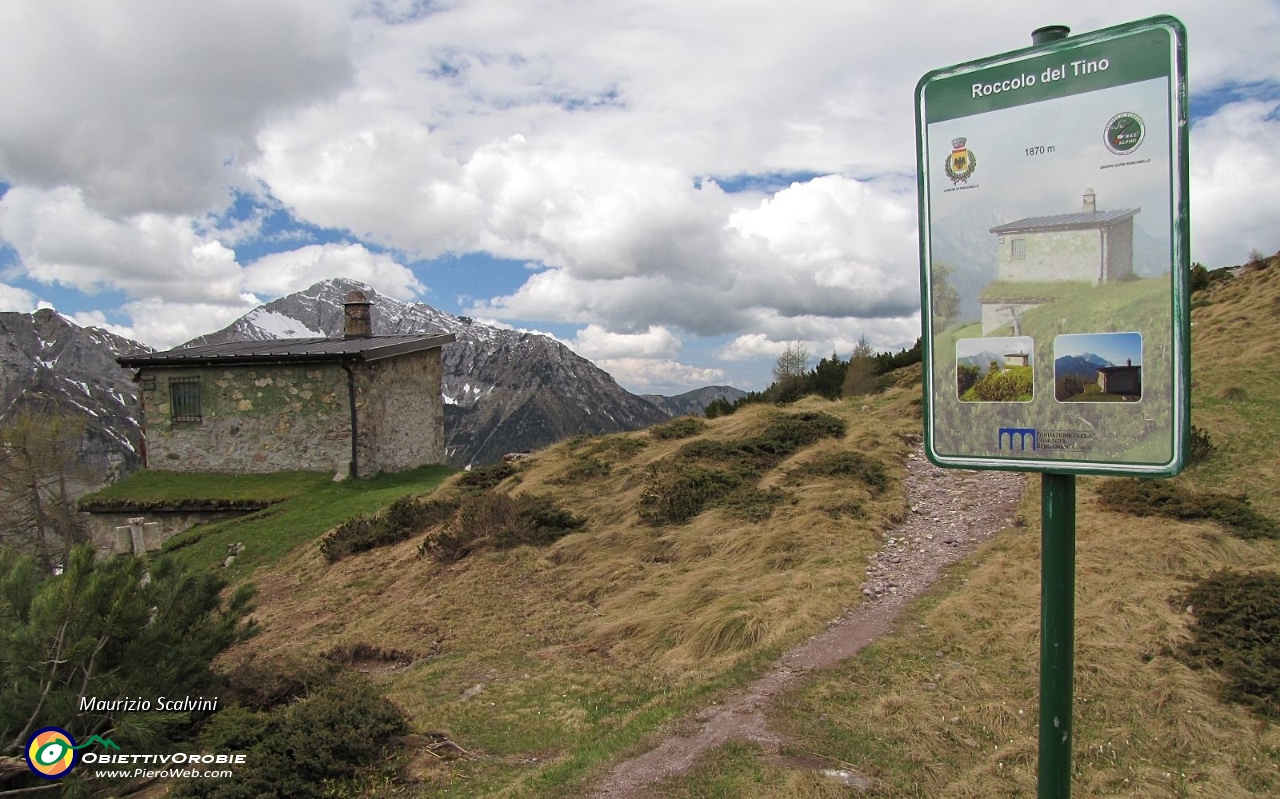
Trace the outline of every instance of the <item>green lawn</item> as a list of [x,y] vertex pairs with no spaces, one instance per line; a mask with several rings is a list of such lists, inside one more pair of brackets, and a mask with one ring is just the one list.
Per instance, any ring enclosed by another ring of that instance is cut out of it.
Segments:
[[[333,482],[329,477],[303,473],[248,477],[264,486],[257,496],[278,495],[289,485],[288,495],[268,508],[236,519],[195,527],[167,541],[162,550],[191,566],[208,567],[222,562],[230,544],[243,543],[245,548],[226,575],[233,581],[247,575],[256,568],[274,563],[298,545],[314,539],[344,521],[356,515],[377,512],[402,496],[428,494],[454,471],[446,466],[432,465],[405,472],[366,479]],[[237,477],[221,475],[187,475],[194,483],[201,477]],[[282,478],[274,488],[265,487],[278,477]]]

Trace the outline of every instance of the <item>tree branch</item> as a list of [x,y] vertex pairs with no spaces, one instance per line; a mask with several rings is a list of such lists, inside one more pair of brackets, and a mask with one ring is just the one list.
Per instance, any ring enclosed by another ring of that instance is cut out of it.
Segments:
[[53,658],[48,661],[51,665],[48,679],[41,693],[39,701],[30,718],[22,730],[9,745],[7,749],[16,749],[27,737],[37,719],[49,692],[55,681],[56,670],[60,660],[65,633],[69,620],[63,622],[58,632]]

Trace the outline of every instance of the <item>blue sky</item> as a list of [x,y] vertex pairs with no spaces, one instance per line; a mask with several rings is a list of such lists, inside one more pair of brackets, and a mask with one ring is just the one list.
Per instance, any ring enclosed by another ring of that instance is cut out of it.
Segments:
[[1170,12],[1188,25],[1191,70],[1193,258],[1217,267],[1280,249],[1280,51],[1280,5],[1266,0],[1136,2],[907,4],[812,0],[791,4],[745,4],[730,0],[615,2],[485,0],[214,0],[204,3],[49,0],[0,8],[0,311],[51,305],[69,316],[164,348],[221,327],[255,306],[332,276],[357,278],[396,298],[556,336],[635,391],[675,393],[715,382],[762,389],[776,355],[798,341],[815,356],[849,353],[863,334],[880,350],[910,346],[919,331],[913,88],[932,69],[1022,47],[1035,27],[1060,22],[1082,32]]
[[1113,365],[1142,365],[1142,335],[1135,332],[1119,332],[1096,334],[1073,334],[1057,336],[1054,341],[1054,353],[1055,361],[1059,358],[1092,354],[1103,358]]

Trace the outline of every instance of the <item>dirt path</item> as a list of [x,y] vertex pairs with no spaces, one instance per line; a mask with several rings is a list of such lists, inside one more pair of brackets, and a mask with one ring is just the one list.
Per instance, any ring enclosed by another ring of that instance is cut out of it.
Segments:
[[[774,697],[812,671],[828,668],[853,655],[885,633],[908,603],[935,582],[944,568],[960,559],[1013,520],[1026,480],[1021,474],[1007,472],[972,472],[937,469],[917,451],[907,463],[906,494],[911,511],[906,523],[890,533],[884,549],[871,557],[862,589],[865,601],[830,624],[828,630],[784,654],[768,673],[723,703],[705,708],[649,752],[618,764],[604,778],[590,796],[602,799],[635,799],[649,795],[657,782],[686,773],[705,752],[735,738],[758,743],[767,754],[776,755],[784,739],[769,728],[766,712]],[[842,770],[827,773],[851,786],[868,787],[869,781],[854,772]]]

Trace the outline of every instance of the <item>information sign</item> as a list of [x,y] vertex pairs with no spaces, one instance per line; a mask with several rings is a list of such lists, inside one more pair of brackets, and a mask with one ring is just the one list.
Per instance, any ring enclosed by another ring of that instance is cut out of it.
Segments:
[[920,81],[916,90],[927,454],[938,466],[1172,477],[1183,466],[1189,422],[1188,218],[1185,30],[1173,17],[1157,17],[931,72]]

